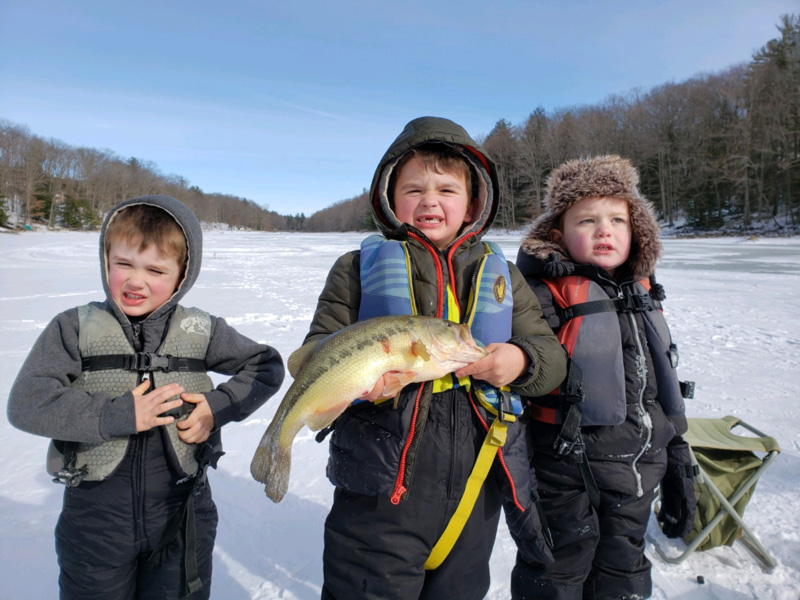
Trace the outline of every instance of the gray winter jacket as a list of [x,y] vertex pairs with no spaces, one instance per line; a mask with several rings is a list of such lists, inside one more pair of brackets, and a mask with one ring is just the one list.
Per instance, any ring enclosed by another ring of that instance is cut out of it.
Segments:
[[[143,352],[156,352],[179,301],[189,291],[199,274],[202,256],[202,234],[200,223],[190,209],[175,199],[167,196],[144,196],[120,203],[106,216],[100,236],[100,255],[101,275],[106,298],[103,304],[118,320],[132,346]],[[34,434],[65,441],[99,443],[120,436],[137,434],[132,392],[116,397],[104,392],[89,393],[71,386],[82,370],[81,357],[78,348],[79,324],[77,307],[58,314],[49,324],[34,344],[10,392],[7,409],[9,422],[16,427]],[[120,209],[135,204],[148,204],[157,206],[171,214],[183,229],[188,245],[188,258],[185,276],[174,295],[164,304],[142,320],[132,323],[111,298],[109,291],[108,272],[104,243],[108,223]],[[231,421],[240,421],[251,414],[279,389],[284,377],[284,367],[279,353],[272,347],[254,342],[228,325],[224,319],[211,316],[210,341],[205,359],[207,370],[232,376],[205,395],[216,422],[212,437],[219,437],[219,428]]]

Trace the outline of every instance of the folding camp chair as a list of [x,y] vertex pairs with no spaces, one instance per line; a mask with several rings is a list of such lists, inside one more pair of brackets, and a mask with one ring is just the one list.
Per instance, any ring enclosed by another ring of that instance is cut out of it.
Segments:
[[[693,461],[699,468],[699,474],[695,481],[695,492],[699,494],[698,506],[694,529],[685,539],[688,545],[685,551],[677,557],[671,557],[651,538],[657,551],[665,561],[676,564],[682,562],[696,550],[705,550],[721,545],[732,545],[737,538],[769,569],[776,567],[776,562],[743,520],[744,509],[754,491],[756,483],[780,451],[777,441],[734,416],[727,416],[720,419],[690,418],[688,430],[683,437],[690,447]],[[755,436],[740,436],[731,431],[736,427],[743,427]]]

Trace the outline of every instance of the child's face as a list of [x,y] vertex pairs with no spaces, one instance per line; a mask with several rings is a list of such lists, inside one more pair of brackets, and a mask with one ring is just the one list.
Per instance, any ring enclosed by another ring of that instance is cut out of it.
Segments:
[[471,221],[473,208],[469,195],[466,178],[456,173],[445,172],[439,173],[427,168],[421,158],[413,157],[401,169],[397,177],[394,190],[394,211],[399,220],[420,230],[440,249],[446,249],[455,239],[463,224]]
[[625,200],[611,197],[591,197],[580,201],[570,207],[562,216],[562,229],[551,231],[551,239],[555,241],[562,240],[573,259],[577,262],[600,266],[613,275],[616,269],[628,259],[631,245],[631,231],[629,205]]
[[117,240],[110,244],[108,254],[108,275],[109,287],[112,298],[127,316],[139,317],[148,315],[164,304],[176,291],[181,273],[181,269],[176,258],[164,255],[154,243],[142,251],[137,243],[132,245],[129,241]]

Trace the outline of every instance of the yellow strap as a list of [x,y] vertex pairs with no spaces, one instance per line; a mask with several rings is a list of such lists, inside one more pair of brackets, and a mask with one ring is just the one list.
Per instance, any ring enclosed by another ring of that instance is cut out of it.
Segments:
[[483,443],[459,504],[444,531],[432,550],[424,566],[425,570],[432,570],[438,568],[449,554],[460,535],[472,511],[484,481],[487,476],[498,450],[506,443],[507,425],[499,419],[495,419]]

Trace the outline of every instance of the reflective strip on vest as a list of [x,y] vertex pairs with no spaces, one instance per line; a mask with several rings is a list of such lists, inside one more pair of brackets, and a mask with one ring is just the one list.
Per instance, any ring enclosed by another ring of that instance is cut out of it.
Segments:
[[[82,357],[110,354],[135,354],[134,350],[115,316],[103,308],[100,302],[78,307],[79,323],[79,349]],[[210,337],[210,316],[202,310],[177,306],[170,322],[169,331],[157,353],[190,358],[205,359]],[[103,480],[112,474],[125,456],[130,436],[121,436],[96,444],[82,443],[77,446],[75,468],[87,467],[88,472],[84,480],[89,481]],[[139,381],[137,372],[121,369],[109,369],[96,371],[85,371],[72,383],[73,387],[92,393],[105,392],[114,397],[122,396],[136,387]],[[179,383],[187,393],[204,393],[213,389],[213,383],[206,373],[200,372],[151,372],[152,389],[171,383]],[[187,444],[180,440],[176,423],[165,426],[171,442],[172,461],[182,477],[195,474],[198,467],[195,455],[198,445]]]

